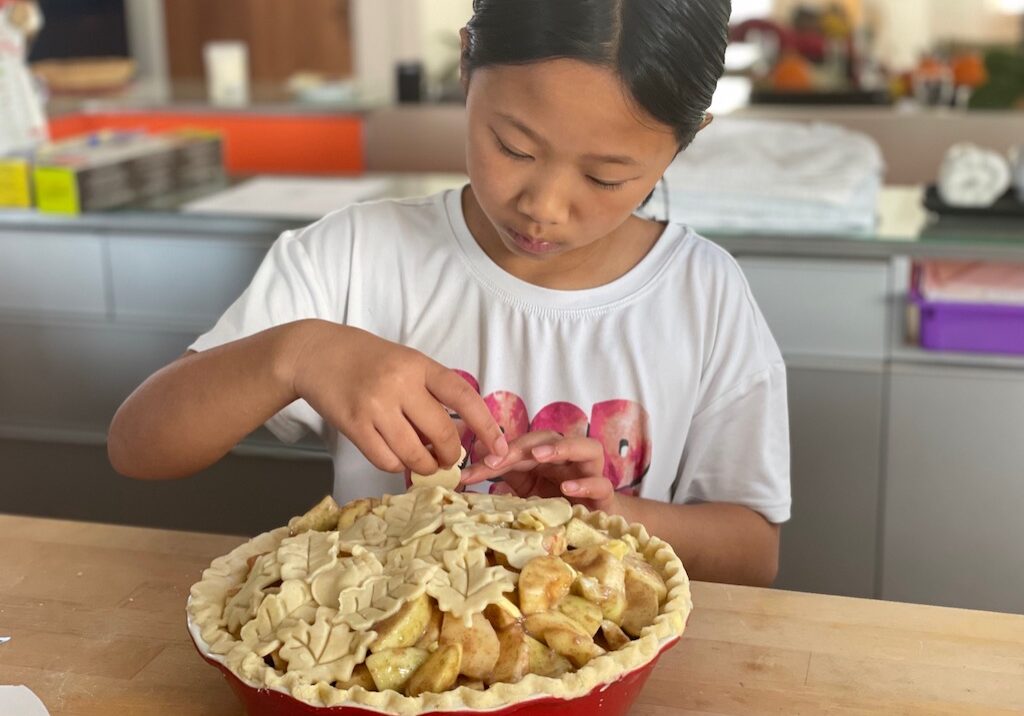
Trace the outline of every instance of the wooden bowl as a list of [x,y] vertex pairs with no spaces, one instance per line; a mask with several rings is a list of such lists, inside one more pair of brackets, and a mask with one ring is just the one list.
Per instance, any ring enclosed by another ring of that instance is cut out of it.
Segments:
[[31,70],[44,81],[53,94],[107,93],[122,89],[129,83],[135,74],[136,62],[130,58],[112,57],[47,60],[32,63]]

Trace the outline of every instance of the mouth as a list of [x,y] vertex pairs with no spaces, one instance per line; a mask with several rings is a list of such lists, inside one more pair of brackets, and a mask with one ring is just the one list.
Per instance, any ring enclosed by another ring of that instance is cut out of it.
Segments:
[[505,227],[504,231],[507,235],[518,248],[527,253],[534,255],[543,255],[552,253],[558,250],[558,245],[554,243],[538,239],[534,239],[530,237],[515,231],[511,228]]

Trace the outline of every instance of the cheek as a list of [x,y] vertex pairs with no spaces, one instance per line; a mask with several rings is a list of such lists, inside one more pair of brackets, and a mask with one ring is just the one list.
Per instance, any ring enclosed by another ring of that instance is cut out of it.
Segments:
[[609,191],[596,189],[597,194],[587,203],[586,211],[580,213],[579,217],[588,228],[592,228],[595,235],[603,235],[625,222],[638,207],[646,195],[636,198],[636,193],[625,189],[616,191]]
[[500,155],[482,139],[473,138],[467,145],[467,171],[475,194],[485,212],[489,213],[496,208],[507,204],[515,195],[516,175],[515,168],[507,165],[512,164]]

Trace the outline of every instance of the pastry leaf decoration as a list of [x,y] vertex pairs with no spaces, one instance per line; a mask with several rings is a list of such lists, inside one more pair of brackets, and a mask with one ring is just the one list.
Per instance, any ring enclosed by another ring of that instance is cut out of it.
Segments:
[[277,559],[281,566],[281,576],[283,580],[301,579],[308,580],[337,563],[338,557],[338,543],[339,537],[337,532],[327,532],[307,531],[296,536],[283,539],[277,551]]
[[354,632],[345,624],[336,621],[333,610],[322,608],[317,613],[313,625],[300,621],[290,630],[280,650],[281,657],[288,662],[288,672],[301,672],[303,678],[313,683],[320,681],[331,682],[349,680],[355,666],[365,660],[368,645],[377,637],[375,631]]
[[404,603],[422,595],[428,582],[438,570],[438,565],[420,561],[415,561],[400,572],[388,573],[370,577],[359,586],[345,589],[339,594],[339,620],[354,629],[361,630],[369,629],[375,623],[396,613]]
[[515,589],[515,575],[501,566],[488,567],[483,547],[471,547],[461,552],[449,552],[444,554],[444,569],[437,570],[427,587],[427,592],[436,599],[440,609],[463,619],[468,625],[473,614],[480,612],[490,604],[499,601],[505,592]]
[[258,655],[264,656],[278,648],[281,643],[278,639],[278,633],[283,627],[287,627],[301,620],[312,623],[317,614],[317,604],[313,602],[309,587],[306,583],[298,579],[284,581],[278,594],[268,595],[259,606],[255,618],[243,627],[241,631],[242,641],[251,646]]
[[355,544],[352,556],[340,558],[334,566],[318,574],[310,583],[312,598],[321,606],[338,609],[340,605],[339,597],[343,590],[362,586],[369,578],[382,574],[384,567],[374,554]]

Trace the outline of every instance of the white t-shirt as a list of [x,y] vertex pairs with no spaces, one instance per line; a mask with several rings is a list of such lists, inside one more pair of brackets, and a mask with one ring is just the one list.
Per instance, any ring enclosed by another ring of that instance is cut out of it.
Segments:
[[[587,434],[602,441],[606,455],[605,473],[620,491],[664,502],[728,502],[749,506],[777,524],[790,516],[789,450],[785,370],[782,358],[738,265],[727,252],[680,224],[669,224],[650,252],[626,275],[597,288],[570,291],[541,288],[516,278],[493,263],[472,237],[461,209],[461,192],[453,190],[422,199],[378,201],[351,206],[300,230],[285,232],[273,245],[248,288],[192,349],[199,352],[285,322],[314,317],[354,326],[415,349],[458,371],[478,389],[510,440],[531,429],[554,429],[564,434]],[[404,489],[404,477],[376,470],[351,443],[303,401],[296,401],[268,420],[267,427],[285,442],[294,442],[311,430],[321,436],[334,458],[334,495],[339,502]],[[469,454],[481,457],[473,435],[460,423]]]

